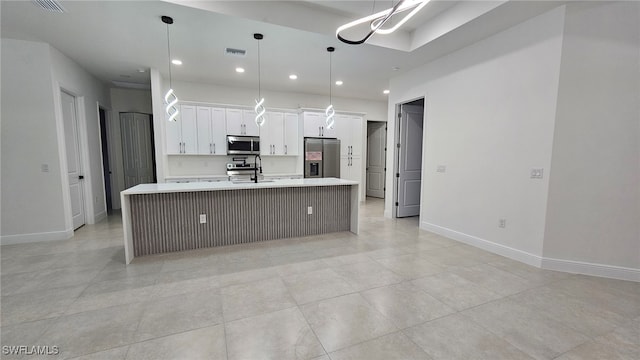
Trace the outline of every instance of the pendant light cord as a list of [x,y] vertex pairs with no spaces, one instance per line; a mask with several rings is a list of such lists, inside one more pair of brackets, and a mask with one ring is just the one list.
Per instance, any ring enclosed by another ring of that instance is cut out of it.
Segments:
[[172,79],[171,62],[171,58],[170,41],[169,24],[166,24],[167,32],[167,41],[168,55],[169,75],[170,84],[170,88],[172,88]]
[[328,103],[332,104],[332,52],[329,52],[330,56],[330,74],[329,79],[330,97],[330,102]]
[[261,99],[261,69],[260,50],[260,40],[258,40],[258,49],[257,53],[258,57],[258,88],[259,92],[258,95],[258,99]]

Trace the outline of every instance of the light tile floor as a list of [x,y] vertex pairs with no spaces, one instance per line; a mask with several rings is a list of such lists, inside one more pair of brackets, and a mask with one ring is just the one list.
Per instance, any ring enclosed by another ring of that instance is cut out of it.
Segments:
[[[122,225],[118,213],[100,224],[83,226],[71,240],[6,246],[1,246],[1,345],[58,345],[61,355],[42,358],[113,359],[461,359],[640,359],[640,284],[540,270],[418,229],[417,218],[393,220],[382,218],[382,200],[369,199],[361,209],[361,234],[341,233],[139,258],[127,267],[123,264]],[[17,358],[3,354],[2,359]]]

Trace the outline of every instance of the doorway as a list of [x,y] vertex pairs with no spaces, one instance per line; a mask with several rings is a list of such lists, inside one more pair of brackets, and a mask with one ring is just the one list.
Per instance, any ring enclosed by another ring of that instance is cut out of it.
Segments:
[[78,127],[78,118],[76,97],[64,91],[61,91],[61,105],[63,121],[65,145],[65,149],[67,161],[67,167],[70,195],[73,229],[77,229],[85,224],[85,209],[84,178],[80,153]]
[[105,109],[100,107],[99,110],[100,132],[101,138],[102,158],[103,164],[103,174],[105,190],[106,208],[107,214],[111,213],[112,209],[111,179],[111,168],[109,158],[109,140],[108,133],[107,118]]
[[387,123],[376,121],[367,121],[367,153],[366,176],[366,197],[384,198],[386,186],[385,187],[386,169],[386,153]]
[[395,217],[406,217],[419,216],[420,212],[421,179],[422,169],[422,156],[423,134],[424,110],[424,98],[420,98],[409,102],[397,105],[396,143],[397,145],[395,171],[395,189],[394,194],[395,210]]

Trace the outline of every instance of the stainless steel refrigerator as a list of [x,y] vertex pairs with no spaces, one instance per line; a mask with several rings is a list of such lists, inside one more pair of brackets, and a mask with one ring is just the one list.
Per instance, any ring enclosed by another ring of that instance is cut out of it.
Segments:
[[304,154],[305,158],[304,165],[304,178],[316,178],[331,177],[340,178],[340,140],[336,139],[304,138]]

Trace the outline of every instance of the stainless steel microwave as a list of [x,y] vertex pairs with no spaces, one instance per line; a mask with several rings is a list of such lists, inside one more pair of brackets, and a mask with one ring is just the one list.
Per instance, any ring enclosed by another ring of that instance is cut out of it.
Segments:
[[227,154],[232,155],[249,155],[260,154],[260,137],[242,136],[227,136]]

